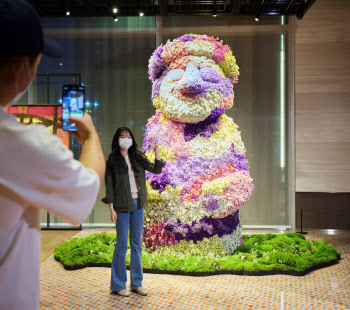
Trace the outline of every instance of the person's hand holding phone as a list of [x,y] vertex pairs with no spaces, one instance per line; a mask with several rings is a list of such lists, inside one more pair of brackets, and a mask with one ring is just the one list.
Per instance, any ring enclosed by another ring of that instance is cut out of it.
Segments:
[[73,136],[77,139],[78,143],[83,145],[87,139],[88,139],[93,135],[97,135],[92,119],[90,115],[86,113],[83,114],[85,115],[81,118],[70,117],[69,119],[69,123],[74,123],[76,127],[77,131],[75,132],[69,131],[69,135]]

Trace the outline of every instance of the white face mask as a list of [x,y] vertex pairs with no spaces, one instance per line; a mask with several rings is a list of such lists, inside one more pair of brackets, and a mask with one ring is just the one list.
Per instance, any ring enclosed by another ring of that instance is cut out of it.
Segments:
[[119,140],[119,144],[121,148],[125,149],[129,149],[132,145],[133,143],[132,139],[128,138],[120,138]]
[[10,106],[16,104],[19,100],[25,93],[31,85],[33,81],[32,79],[31,81],[31,75],[29,71],[29,66],[27,63],[27,69],[28,77],[30,82],[25,89],[21,92],[19,92],[19,88],[17,80],[15,83],[16,83],[16,96],[5,106]]

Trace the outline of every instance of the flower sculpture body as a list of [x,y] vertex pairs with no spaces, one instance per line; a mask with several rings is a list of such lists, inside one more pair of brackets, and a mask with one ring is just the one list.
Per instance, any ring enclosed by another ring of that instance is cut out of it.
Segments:
[[239,217],[239,209],[250,197],[253,187],[245,154],[245,149],[237,126],[232,119],[225,115],[225,110],[232,107],[234,98],[233,87],[239,74],[235,59],[229,47],[217,38],[191,34],[180,37],[157,48],[151,57],[149,63],[149,76],[153,83],[152,94],[152,101],[157,110],[154,116],[149,119],[146,129],[143,149],[149,159],[154,161],[154,154],[148,143],[154,139],[160,146],[160,155],[168,162],[160,175],[146,173],[149,198],[145,213],[145,225],[143,235],[145,246],[155,251],[166,252],[174,254],[188,253],[208,255],[225,255],[233,252],[241,242],[241,227]]

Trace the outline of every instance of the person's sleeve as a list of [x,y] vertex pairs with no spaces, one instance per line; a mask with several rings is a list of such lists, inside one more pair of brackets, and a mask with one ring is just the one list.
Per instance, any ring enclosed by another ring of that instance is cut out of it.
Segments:
[[105,181],[106,189],[106,196],[101,200],[106,204],[113,203],[114,201],[114,186],[113,173],[113,169],[106,167]]
[[152,173],[156,174],[160,174],[162,172],[162,168],[164,167],[166,163],[167,162],[162,159],[160,160],[155,159],[155,162],[153,163],[147,160],[146,160],[144,165],[144,169]]
[[20,163],[19,174],[13,178],[14,186],[22,197],[28,204],[45,210],[74,225],[84,222],[92,210],[98,196],[100,185],[99,175],[93,170],[85,167],[78,161],[73,158],[73,153],[64,146],[58,138],[47,133],[46,129],[42,126],[29,126],[26,134],[22,135],[19,145],[28,160],[26,164]]

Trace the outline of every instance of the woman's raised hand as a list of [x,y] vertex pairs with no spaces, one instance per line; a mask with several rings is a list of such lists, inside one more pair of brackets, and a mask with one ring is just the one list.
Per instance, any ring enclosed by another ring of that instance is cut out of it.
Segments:
[[155,141],[153,137],[152,139],[152,143],[148,142],[148,145],[154,150],[155,154],[155,158],[158,160],[160,160],[159,145],[155,143]]
[[159,151],[159,145],[155,143],[155,141],[153,137],[152,139],[152,143],[148,142],[148,145],[156,152],[158,149]]

